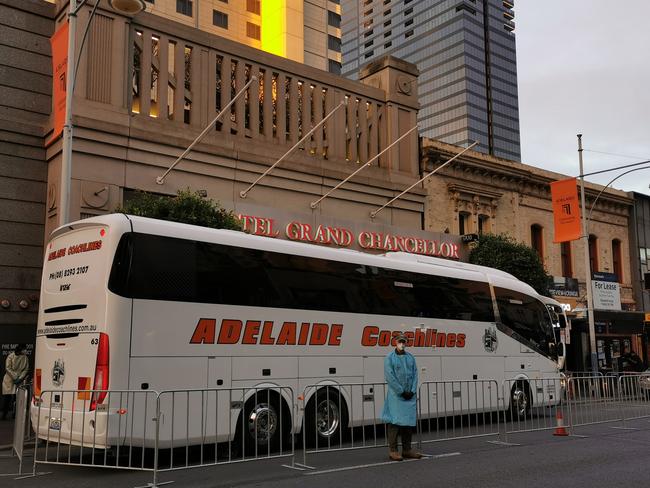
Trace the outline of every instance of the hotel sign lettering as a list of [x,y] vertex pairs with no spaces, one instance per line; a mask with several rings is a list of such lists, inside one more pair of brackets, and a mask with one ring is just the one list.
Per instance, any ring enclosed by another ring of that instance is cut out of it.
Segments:
[[357,248],[368,251],[380,251],[384,252],[397,251],[458,260],[460,251],[458,243],[405,234],[390,232],[382,232],[363,229],[354,231],[345,226],[331,225],[314,225],[296,220],[292,220],[285,224],[280,224],[276,219],[240,214],[237,216],[242,222],[244,231],[252,234],[275,238],[284,238],[295,241],[346,248]]

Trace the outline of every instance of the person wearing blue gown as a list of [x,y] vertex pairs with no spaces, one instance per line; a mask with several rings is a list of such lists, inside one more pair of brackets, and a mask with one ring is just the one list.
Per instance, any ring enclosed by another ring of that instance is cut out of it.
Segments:
[[[412,428],[416,426],[417,408],[417,401],[416,394],[418,383],[418,375],[416,361],[413,355],[405,350],[407,338],[401,333],[396,339],[396,348],[385,357],[384,364],[384,374],[387,385],[387,394],[381,419],[387,424],[386,428],[389,446],[389,459],[399,462],[405,458],[418,459],[423,455],[411,447]],[[398,437],[401,437],[402,445],[402,454],[398,450]]]

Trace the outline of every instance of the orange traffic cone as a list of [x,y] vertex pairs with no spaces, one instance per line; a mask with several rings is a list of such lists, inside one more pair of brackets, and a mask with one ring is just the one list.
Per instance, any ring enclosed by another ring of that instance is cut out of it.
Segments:
[[563,420],[563,416],[561,408],[557,408],[556,411],[556,427],[553,434],[555,436],[568,436],[569,434],[564,425]]

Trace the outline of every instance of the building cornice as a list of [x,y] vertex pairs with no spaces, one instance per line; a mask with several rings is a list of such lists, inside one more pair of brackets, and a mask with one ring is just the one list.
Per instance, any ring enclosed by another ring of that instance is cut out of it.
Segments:
[[[474,180],[478,184],[482,181],[491,180],[493,186],[507,190],[515,190],[523,194],[546,199],[550,199],[550,183],[572,177],[520,163],[491,156],[469,150],[461,158],[440,171],[441,175],[451,178],[459,178],[462,174],[463,179]],[[424,171],[430,171],[444,162],[459,152],[459,147],[433,140],[422,138],[422,162]],[[607,188],[599,197],[595,210],[626,214],[635,202],[626,191]],[[585,181],[587,202],[592,202],[604,187],[600,185]]]

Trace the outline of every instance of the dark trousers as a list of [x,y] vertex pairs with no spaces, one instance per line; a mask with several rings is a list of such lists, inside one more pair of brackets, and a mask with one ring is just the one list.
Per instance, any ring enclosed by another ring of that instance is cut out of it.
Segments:
[[398,450],[398,436],[401,437],[403,451],[411,451],[412,427],[408,426],[401,426],[393,424],[387,424],[387,434],[389,447],[390,451],[397,452]]
[[10,394],[8,395],[2,395],[1,406],[0,411],[1,409],[1,418],[4,419],[6,418],[8,414],[12,413],[15,399],[15,395]]

